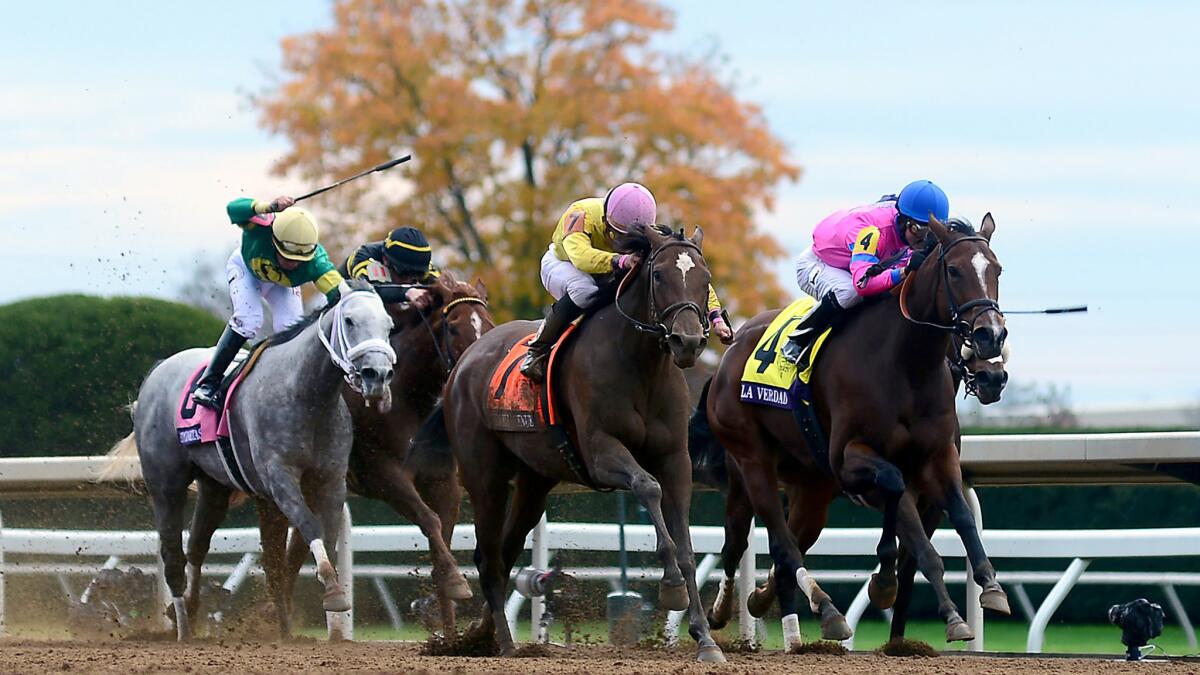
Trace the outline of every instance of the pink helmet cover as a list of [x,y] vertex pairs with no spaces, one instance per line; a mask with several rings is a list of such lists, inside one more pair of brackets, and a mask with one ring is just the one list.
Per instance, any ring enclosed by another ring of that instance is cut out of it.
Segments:
[[610,191],[605,200],[605,215],[610,227],[622,233],[634,225],[653,225],[656,221],[656,204],[653,196],[647,188],[637,183],[627,182],[617,186]]

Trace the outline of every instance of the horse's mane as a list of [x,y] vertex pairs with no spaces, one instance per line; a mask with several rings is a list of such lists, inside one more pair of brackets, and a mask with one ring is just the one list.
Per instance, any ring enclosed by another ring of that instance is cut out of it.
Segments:
[[[267,348],[286,343],[296,338],[309,326],[319,320],[322,315],[338,304],[327,301],[325,305],[311,312],[283,330],[268,336],[254,343],[248,348],[252,351],[265,342]],[[351,279],[346,282],[352,291],[367,290],[374,293],[374,287],[367,281],[363,279]]]

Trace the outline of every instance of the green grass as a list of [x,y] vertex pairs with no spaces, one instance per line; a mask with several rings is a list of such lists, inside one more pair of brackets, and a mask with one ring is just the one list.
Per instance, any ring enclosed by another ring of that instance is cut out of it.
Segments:
[[[1120,642],[1120,631],[1111,625],[1095,624],[1056,624],[1048,627],[1043,651],[1049,653],[1121,654],[1125,649]],[[985,647],[987,651],[1024,653],[1029,625],[1012,621],[997,621],[985,625]],[[408,622],[400,632],[383,625],[355,626],[355,640],[390,640],[423,641],[428,636],[419,626]],[[966,647],[961,643],[947,645],[944,640],[944,623],[929,621],[917,621],[909,624],[906,636],[927,642],[941,651],[961,651]],[[855,650],[871,650],[887,641],[888,626],[884,621],[864,621],[859,624],[855,642]],[[1176,656],[1195,654],[1197,650],[1189,648],[1183,631],[1177,625],[1168,625],[1161,637],[1153,641],[1161,650],[1155,653]],[[599,621],[582,624],[575,636],[587,635],[591,641],[602,641],[607,632],[605,624]],[[767,639],[764,646],[769,650],[783,649],[779,623],[773,620],[767,623]],[[735,623],[716,634],[719,639],[732,640],[738,637],[738,629]],[[528,621],[519,625],[516,638],[519,642],[531,641]],[[810,620],[802,624],[805,641],[815,640],[818,636],[807,631],[816,629],[816,622]],[[561,625],[551,625],[551,641],[562,643],[564,638]],[[301,630],[302,634],[317,638],[324,637],[324,629],[314,627]],[[685,627],[683,640],[690,643]]]

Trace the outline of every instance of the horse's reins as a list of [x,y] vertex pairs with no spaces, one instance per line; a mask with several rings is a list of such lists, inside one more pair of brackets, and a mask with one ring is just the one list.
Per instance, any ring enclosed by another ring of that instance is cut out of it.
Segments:
[[378,297],[374,290],[354,290],[342,296],[332,311],[333,321],[330,331],[330,337],[326,337],[322,322],[326,314],[319,315],[317,322],[319,339],[328,352],[332,361],[344,372],[346,381],[355,392],[361,393],[361,376],[353,361],[361,355],[371,352],[383,353],[394,365],[396,358],[395,351],[386,339],[378,338],[369,338],[351,346],[343,330],[343,316],[344,308],[352,298],[365,296]]
[[[946,256],[949,250],[963,242],[972,241],[983,242],[985,246],[989,246],[988,240],[984,237],[976,235],[962,237],[942,246],[938,258],[941,268],[943,284],[945,286],[951,317],[951,325],[946,325],[934,322],[924,321],[913,318],[908,308],[907,299],[912,281],[916,274],[916,270],[907,275],[899,290],[899,303],[902,316],[912,323],[939,329],[957,334],[967,346],[974,347],[972,337],[973,331],[980,318],[989,312],[995,312],[1001,316],[1004,315],[997,301],[987,297],[978,298],[959,305],[956,300],[950,282]],[[974,316],[969,324],[961,318],[964,312],[978,307],[983,307]]]
[[[420,314],[423,323],[427,329],[433,342],[434,348],[442,362],[448,371],[452,370],[456,363],[459,355],[454,355],[450,338],[448,317],[451,310],[455,307],[462,304],[477,304],[488,308],[487,303],[484,299],[472,296],[468,296],[453,300],[442,307],[441,312],[442,318],[441,323],[440,338],[435,332],[425,313]],[[443,350],[443,341],[445,349]]]
[[681,246],[693,249],[703,257],[700,247],[690,240],[684,239],[673,239],[666,242],[653,251],[648,258],[634,268],[629,270],[621,280],[614,298],[614,304],[619,314],[628,321],[638,330],[659,337],[664,343],[675,334],[668,324],[673,327],[680,312],[690,310],[696,312],[706,338],[710,335],[711,325],[706,314],[697,303],[687,300],[680,301],[672,304],[659,313],[655,300],[655,286],[653,279],[649,279],[648,302],[649,322],[644,322],[633,317],[624,311],[620,303],[621,296],[626,284],[640,272],[642,267],[653,270],[654,262],[659,255],[668,248]]

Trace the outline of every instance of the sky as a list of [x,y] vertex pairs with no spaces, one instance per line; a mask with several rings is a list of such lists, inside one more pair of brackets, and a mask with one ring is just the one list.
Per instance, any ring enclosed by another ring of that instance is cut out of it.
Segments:
[[[1076,405],[1199,402],[1200,385],[1191,356],[1199,328],[1189,245],[1200,219],[1188,206],[1200,193],[1200,90],[1194,86],[1200,53],[1192,28],[1200,23],[1200,4],[1183,2],[793,2],[675,2],[676,30],[658,42],[662,48],[700,54],[716,40],[745,100],[758,104],[804,174],[799,182],[780,186],[775,211],[762,213],[758,225],[784,243],[789,259],[763,267],[794,289],[790,259],[811,243],[812,227],[830,211],[871,201],[917,178],[931,178],[949,193],[952,211],[978,222],[990,210],[999,226],[992,244],[1002,264],[1001,301],[1006,310],[1088,304],[1088,315],[1009,317],[1013,382],[1066,385]],[[268,171],[288,145],[260,128],[247,98],[279,76],[280,37],[329,25],[331,8],[324,2],[50,2],[9,4],[0,33],[0,230],[9,252],[8,284],[0,286],[0,303],[62,291],[175,297],[197,262],[219,260],[236,246],[238,232],[223,219],[223,204],[234,196],[297,193],[312,187]]]

